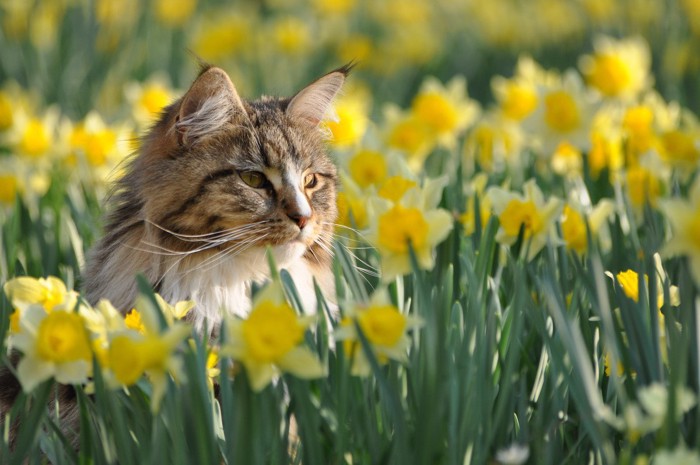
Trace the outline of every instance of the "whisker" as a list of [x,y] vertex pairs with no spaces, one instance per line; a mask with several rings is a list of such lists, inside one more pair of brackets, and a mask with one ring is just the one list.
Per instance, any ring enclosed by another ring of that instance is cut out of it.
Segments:
[[148,219],[145,221],[158,229],[184,241],[200,242],[208,240],[217,239],[222,236],[235,232],[239,232],[256,227],[268,222],[272,220],[261,220],[261,221],[244,225],[230,228],[224,230],[201,234],[190,234],[178,233],[164,227]]

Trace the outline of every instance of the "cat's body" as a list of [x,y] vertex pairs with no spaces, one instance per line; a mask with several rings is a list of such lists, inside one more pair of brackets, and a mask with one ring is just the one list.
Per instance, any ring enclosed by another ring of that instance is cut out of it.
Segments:
[[[266,252],[271,249],[277,265],[290,271],[307,311],[316,310],[314,279],[328,298],[333,299],[333,281],[331,271],[331,234],[336,215],[336,170],[326,153],[319,125],[350,69],[348,65],[319,78],[290,99],[264,98],[254,101],[242,101],[226,73],[215,67],[204,67],[186,94],[163,111],[161,118],[143,140],[139,153],[130,163],[114,191],[104,236],[93,248],[84,276],[84,294],[93,305],[104,298],[125,313],[131,309],[137,294],[136,274],[143,274],[166,301],[195,300],[196,306],[187,316],[198,331],[215,332],[225,314],[245,315],[249,311],[251,283],[265,280],[270,273]],[[0,427],[19,390],[19,384],[7,368],[0,367]],[[62,418],[78,418],[75,396],[71,386],[61,386],[61,406]],[[77,421],[68,421],[64,431],[77,430]],[[69,434],[75,442],[79,435]]]

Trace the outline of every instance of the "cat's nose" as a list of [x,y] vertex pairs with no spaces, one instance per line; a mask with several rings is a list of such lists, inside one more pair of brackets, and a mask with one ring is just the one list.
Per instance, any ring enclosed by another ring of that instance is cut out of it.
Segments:
[[299,212],[288,212],[287,215],[300,229],[302,229],[306,226],[308,222],[310,217]]

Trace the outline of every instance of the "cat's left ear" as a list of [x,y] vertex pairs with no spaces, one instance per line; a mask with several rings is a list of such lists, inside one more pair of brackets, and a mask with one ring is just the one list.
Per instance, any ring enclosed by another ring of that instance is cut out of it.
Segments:
[[286,114],[295,119],[299,119],[307,122],[313,126],[317,126],[322,121],[332,102],[342,87],[345,81],[347,76],[354,65],[351,63],[329,73],[310,84],[295,95],[289,103],[286,110]]

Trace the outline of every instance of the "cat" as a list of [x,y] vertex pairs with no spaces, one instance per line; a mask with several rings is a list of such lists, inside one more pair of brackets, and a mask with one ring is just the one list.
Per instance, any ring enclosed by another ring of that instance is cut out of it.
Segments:
[[[159,119],[141,141],[140,151],[127,165],[125,174],[116,184],[109,202],[111,208],[103,236],[92,249],[83,276],[85,298],[94,305],[104,297],[125,314],[131,309],[137,294],[136,275],[141,272],[168,303],[191,299],[197,304],[186,316],[196,330],[214,336],[226,313],[243,317],[250,311],[250,293],[253,282],[262,282],[270,277],[266,250],[271,250],[277,265],[290,271],[306,311],[316,311],[315,280],[330,302],[335,297],[331,267],[333,226],[337,215],[336,192],[338,181],[336,168],[326,152],[322,123],[353,65],[349,64],[320,77],[290,98],[263,97],[253,101],[242,100],[225,70],[205,64],[185,95],[164,109]],[[72,386],[59,386],[62,423],[69,441],[77,447],[77,406]],[[21,387],[7,367],[0,367],[0,427]]]
[[140,155],[133,160],[116,187],[104,237],[93,247],[83,279],[86,299],[93,304],[105,297],[117,308],[129,310],[137,293],[135,275],[142,272],[166,301],[194,300],[196,305],[189,318],[197,331],[216,328],[226,312],[243,316],[249,311],[251,283],[265,279],[270,273],[265,251],[270,247],[278,266],[291,272],[306,310],[315,311],[314,277],[327,297],[332,299],[331,240],[336,213],[337,172],[325,151],[323,133],[319,126],[353,66],[348,64],[314,81],[291,98],[264,98],[254,101],[242,101],[227,74],[222,69],[206,65],[185,95],[167,108],[144,140]]

